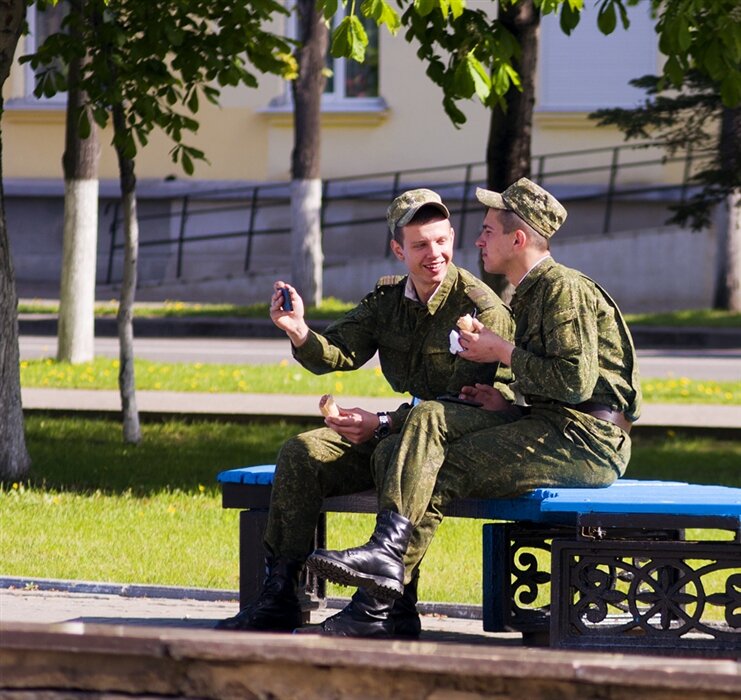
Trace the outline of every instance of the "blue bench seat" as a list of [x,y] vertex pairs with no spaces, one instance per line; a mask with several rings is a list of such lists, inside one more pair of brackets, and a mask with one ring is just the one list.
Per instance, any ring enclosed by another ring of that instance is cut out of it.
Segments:
[[[527,641],[565,648],[634,651],[645,649],[660,652],[741,657],[741,488],[678,482],[620,479],[607,488],[541,488],[514,499],[461,499],[448,505],[445,515],[485,520],[483,526],[483,624],[486,631],[519,631]],[[240,509],[240,606],[246,605],[261,588],[265,552],[262,544],[275,466],[267,464],[221,471],[216,478],[222,486],[222,507]],[[314,545],[326,546],[326,512],[376,513],[376,493],[368,492],[325,498]],[[324,582],[307,580],[311,601],[307,609],[323,602]],[[713,589],[722,581],[722,591],[706,592],[706,578],[714,576]],[[695,528],[691,542],[684,535],[687,527]],[[718,529],[727,531],[723,539],[717,540]],[[711,621],[705,618],[712,607]],[[538,603],[545,596],[550,603]]]

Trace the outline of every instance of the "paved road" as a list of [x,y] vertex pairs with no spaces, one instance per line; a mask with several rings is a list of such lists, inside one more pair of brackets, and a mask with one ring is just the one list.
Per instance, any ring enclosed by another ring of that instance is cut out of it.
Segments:
[[[137,357],[156,361],[243,364],[269,364],[292,358],[287,340],[264,339],[193,338],[136,338],[135,349]],[[639,350],[639,357],[642,376],[655,378],[681,377],[720,381],[741,379],[741,348],[724,350]],[[52,336],[20,336],[21,359],[32,359],[55,356],[56,351],[56,338]],[[96,356],[118,357],[118,342],[116,338],[100,338],[96,339]],[[377,362],[375,357],[368,366],[374,366]]]

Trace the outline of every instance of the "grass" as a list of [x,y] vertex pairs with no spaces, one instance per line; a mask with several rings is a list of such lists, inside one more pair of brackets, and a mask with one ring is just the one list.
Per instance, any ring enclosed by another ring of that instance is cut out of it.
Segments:
[[[285,361],[275,365],[224,365],[197,363],[166,363],[138,360],[135,364],[137,390],[166,391],[187,391],[217,393],[241,392],[246,393],[276,393],[318,395],[329,392],[337,395],[382,397],[401,396],[393,391],[382,375],[380,368],[362,369],[351,372],[335,372],[322,376],[315,375],[296,364]],[[38,360],[25,360],[21,362],[21,386],[32,388],[64,388],[117,390],[118,360],[98,357],[94,362],[77,364],[63,363],[47,358]],[[651,402],[724,404],[741,405],[741,381],[726,381],[692,380],[687,378],[667,379],[643,379],[644,401]]]
[[[177,301],[166,301],[164,302],[136,302],[134,308],[134,316],[141,318],[224,317],[269,319],[269,306],[267,302],[248,305],[192,303]],[[356,302],[347,302],[331,297],[326,297],[320,307],[309,306],[306,311],[307,318],[318,320],[326,319],[331,320],[339,317],[355,306]],[[58,314],[59,303],[43,300],[25,300],[19,302],[18,312],[26,314]],[[105,302],[96,302],[94,314],[98,317],[115,317],[118,311],[118,300],[112,300]]]
[[[143,442],[135,448],[121,443],[121,426],[115,421],[31,416],[26,421],[27,438],[34,465],[28,482],[0,486],[0,557],[3,575],[14,576],[238,589],[238,512],[222,510],[215,476],[219,470],[245,464],[272,462],[282,441],[308,426],[290,423],[244,424],[198,421],[143,424]],[[741,444],[736,441],[690,438],[677,433],[658,439],[636,438],[629,476],[636,478],[655,478],[741,486]],[[420,591],[422,600],[480,603],[481,552],[481,521],[451,518],[444,521],[425,561]],[[330,547],[345,547],[365,541],[372,527],[372,516],[334,514],[330,515]],[[331,587],[332,595],[348,595],[347,588]]]
[[[159,303],[136,302],[135,307],[135,317],[197,317],[202,316],[217,317],[269,318],[268,303],[262,303],[243,306],[228,304],[212,304],[190,303],[178,301],[166,301]],[[729,311],[709,309],[700,309],[661,313],[630,314],[625,317],[630,325],[720,327],[741,327],[741,313]],[[308,307],[306,314],[308,319],[336,319],[356,304],[331,297],[324,299],[320,307]],[[57,314],[59,305],[55,302],[43,300],[21,300],[18,306],[19,313],[32,314]],[[95,315],[103,317],[115,316],[118,309],[118,300],[113,300],[106,302],[97,302]]]

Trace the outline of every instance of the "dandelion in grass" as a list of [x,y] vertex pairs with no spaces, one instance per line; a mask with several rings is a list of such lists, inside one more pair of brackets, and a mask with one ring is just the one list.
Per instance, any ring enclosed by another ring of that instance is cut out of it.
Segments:
[[279,366],[282,367],[287,367],[289,363],[287,359],[283,359],[279,362]]
[[167,508],[167,513],[169,514],[173,514],[177,512],[177,511],[176,507],[172,504],[170,504]]
[[335,393],[339,393],[338,394],[343,392],[343,386],[342,382],[337,381],[339,382],[335,382],[334,389]]

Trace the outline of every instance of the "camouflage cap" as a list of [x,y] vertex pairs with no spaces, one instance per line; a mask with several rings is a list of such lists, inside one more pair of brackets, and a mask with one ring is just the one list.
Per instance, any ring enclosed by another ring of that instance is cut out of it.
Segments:
[[396,227],[402,227],[408,224],[419,210],[426,205],[433,205],[444,214],[447,219],[451,214],[437,193],[429,189],[420,188],[407,191],[394,199],[387,209],[387,221],[390,232],[394,235]]
[[535,230],[546,238],[550,238],[560,227],[567,217],[567,211],[554,196],[527,178],[522,177],[500,194],[496,192],[480,188],[476,189],[476,198],[487,207],[495,209],[510,210],[514,212]]

